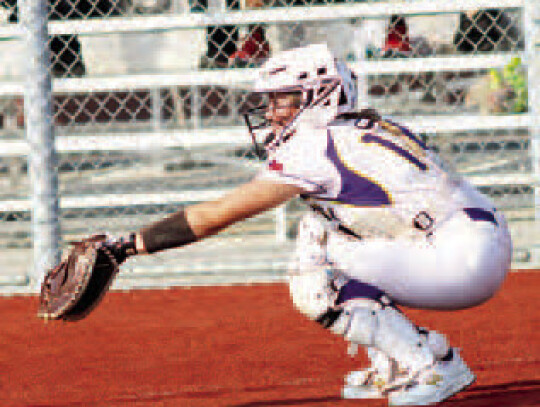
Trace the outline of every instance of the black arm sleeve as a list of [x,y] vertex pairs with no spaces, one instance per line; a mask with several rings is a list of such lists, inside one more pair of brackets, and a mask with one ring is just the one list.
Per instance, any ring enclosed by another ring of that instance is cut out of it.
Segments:
[[187,221],[184,210],[180,211],[161,220],[147,227],[143,228],[140,232],[145,249],[148,253],[152,253],[172,248],[180,247],[196,241],[197,238]]

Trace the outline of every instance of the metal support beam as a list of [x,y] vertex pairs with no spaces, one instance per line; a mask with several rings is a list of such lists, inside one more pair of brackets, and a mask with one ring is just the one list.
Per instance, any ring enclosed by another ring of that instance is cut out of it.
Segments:
[[28,59],[24,100],[27,137],[29,148],[29,163],[32,191],[33,266],[30,275],[30,283],[34,288],[38,288],[45,271],[59,261],[59,244],[60,236],[57,161],[55,148],[53,123],[52,118],[52,86],[49,72],[50,54],[48,43],[47,18],[47,0],[25,0],[20,3],[22,23],[25,28],[28,54]]

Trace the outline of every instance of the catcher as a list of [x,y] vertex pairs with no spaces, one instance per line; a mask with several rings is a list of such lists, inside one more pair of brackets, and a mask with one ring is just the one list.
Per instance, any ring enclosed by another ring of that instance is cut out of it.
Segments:
[[476,378],[460,356],[458,350],[448,345],[443,334],[414,325],[398,308],[399,304],[424,309],[456,310],[473,307],[491,298],[503,282],[511,261],[511,238],[503,215],[495,210],[493,204],[466,181],[446,168],[439,158],[413,133],[401,125],[382,118],[374,110],[355,111],[357,97],[355,76],[346,65],[336,60],[325,45],[313,45],[277,54],[262,67],[254,91],[268,96],[268,106],[246,113],[246,121],[258,151],[267,156],[265,167],[252,181],[217,200],[189,206],[162,220],[120,239],[97,236],[75,246],[69,257],[46,277],[43,285],[41,315],[53,318],[77,319],[87,314],[106,290],[118,268],[129,256],[153,253],[186,245],[214,234],[233,224],[300,196],[312,210],[301,220],[289,281],[292,302],[300,312],[350,342],[352,352],[359,344],[367,349],[371,367],[347,374],[343,391],[344,398],[388,398],[391,405],[425,405],[440,402],[471,384]]

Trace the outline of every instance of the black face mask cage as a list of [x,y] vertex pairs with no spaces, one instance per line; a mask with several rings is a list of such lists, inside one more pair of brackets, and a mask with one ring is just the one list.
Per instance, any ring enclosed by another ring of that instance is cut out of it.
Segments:
[[[270,106],[268,98],[271,92],[264,94],[264,98],[258,106],[241,111],[249,131],[254,147],[256,155],[263,160],[267,158],[267,148],[273,143],[277,136],[274,131],[270,131],[272,123],[267,117],[267,113]],[[262,133],[262,137],[259,133]]]
[[267,104],[250,109],[246,110],[241,113],[244,118],[250,134],[255,151],[255,154],[262,160],[266,159],[267,154],[266,150],[266,146],[270,144],[276,136],[272,131],[266,136],[264,140],[260,141],[257,140],[257,132],[269,129],[271,122],[266,118]]
[[[267,147],[272,144],[278,135],[272,131],[268,131],[263,140],[258,140],[257,135],[258,132],[263,132],[271,127],[271,121],[266,118],[266,113],[269,107],[268,100],[264,100],[259,106],[241,111],[249,131],[254,147],[256,155],[263,160],[267,158]],[[300,110],[291,121],[291,122],[304,111],[309,108],[319,104],[333,93],[341,81],[333,79],[328,79],[323,81],[317,90],[309,89],[305,91]]]

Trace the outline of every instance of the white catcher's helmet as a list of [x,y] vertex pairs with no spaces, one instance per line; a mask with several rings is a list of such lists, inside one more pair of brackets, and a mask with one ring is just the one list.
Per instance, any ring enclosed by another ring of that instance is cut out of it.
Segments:
[[301,92],[301,105],[298,114],[293,118],[280,135],[269,135],[267,121],[263,119],[261,123],[254,125],[252,115],[265,115],[267,106],[262,106],[243,113],[249,128],[257,149],[261,150],[257,132],[266,133],[264,145],[267,149],[279,144],[291,130],[293,125],[300,115],[310,114],[310,119],[315,120],[317,124],[326,124],[339,114],[351,111],[356,108],[358,95],[356,75],[342,62],[336,59],[326,44],[316,44],[308,46],[284,51],[273,56],[260,68],[259,76],[254,85],[253,93],[266,94],[284,92],[288,93]]

